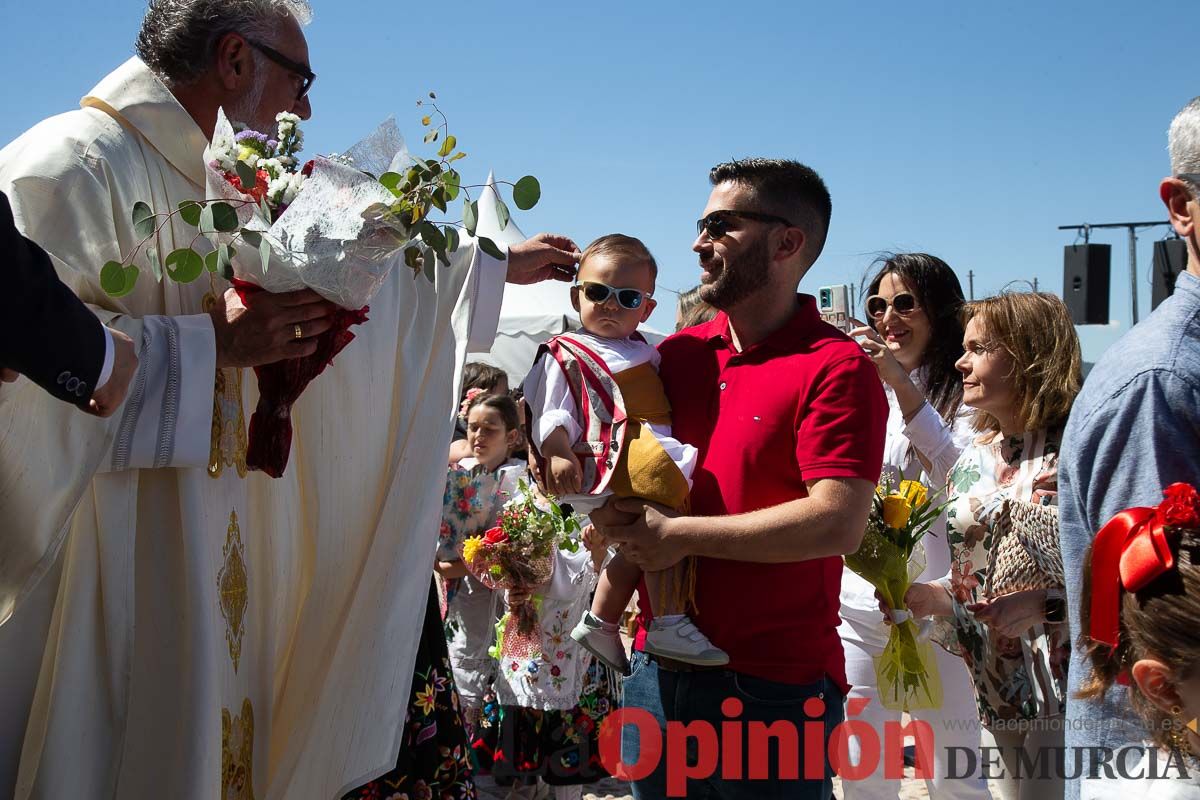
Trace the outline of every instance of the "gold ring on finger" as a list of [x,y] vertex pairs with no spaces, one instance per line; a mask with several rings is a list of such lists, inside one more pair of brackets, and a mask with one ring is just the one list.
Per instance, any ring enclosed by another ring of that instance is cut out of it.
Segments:
[[303,338],[302,327],[298,324],[294,324],[294,338],[298,340]]

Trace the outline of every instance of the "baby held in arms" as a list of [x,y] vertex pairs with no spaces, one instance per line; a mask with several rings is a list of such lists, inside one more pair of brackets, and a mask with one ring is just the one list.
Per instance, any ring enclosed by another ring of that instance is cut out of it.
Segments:
[[[686,509],[698,451],[672,438],[669,404],[657,371],[660,354],[635,331],[652,311],[657,266],[649,251],[640,240],[615,233],[596,240],[583,252],[571,298],[584,329],[552,338],[541,347],[534,365],[524,384],[532,450],[547,490],[585,514],[602,506],[610,496],[642,498],[678,510]],[[695,665],[728,664],[728,654],[712,645],[687,616],[694,567],[689,558],[672,569],[644,575],[654,618],[646,635],[646,652]],[[642,577],[642,571],[618,552],[602,572],[591,610],[570,634],[575,640],[615,668],[625,670],[626,656],[617,625]]]

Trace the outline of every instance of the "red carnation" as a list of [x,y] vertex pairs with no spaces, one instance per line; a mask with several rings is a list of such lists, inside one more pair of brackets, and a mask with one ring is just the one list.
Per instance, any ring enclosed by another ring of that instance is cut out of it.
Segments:
[[1195,488],[1188,484],[1180,482],[1171,485],[1164,490],[1164,501],[1159,505],[1159,510],[1162,515],[1166,525],[1190,528],[1200,527],[1200,495]]
[[485,532],[483,539],[486,544],[497,544],[509,542],[509,535],[500,527],[494,527]]

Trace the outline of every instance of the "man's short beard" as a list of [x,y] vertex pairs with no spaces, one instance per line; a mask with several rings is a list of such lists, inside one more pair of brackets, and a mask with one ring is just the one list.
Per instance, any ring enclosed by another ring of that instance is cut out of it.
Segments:
[[715,281],[700,285],[699,293],[702,300],[717,309],[726,311],[761,289],[767,283],[769,254],[769,244],[766,236],[762,236],[749,246],[733,261],[727,260]]

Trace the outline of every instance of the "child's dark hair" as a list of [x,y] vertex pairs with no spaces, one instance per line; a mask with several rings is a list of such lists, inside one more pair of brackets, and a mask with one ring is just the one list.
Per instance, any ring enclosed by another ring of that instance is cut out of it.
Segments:
[[462,380],[462,391],[464,398],[467,391],[474,388],[490,393],[495,391],[497,386],[503,381],[507,381],[507,375],[505,371],[495,366],[480,362],[471,362],[464,365]]
[[[1119,618],[1120,632],[1116,649],[1090,638],[1093,548],[1089,547],[1083,565],[1083,584],[1080,604],[1081,634],[1078,644],[1088,656],[1090,672],[1076,696],[1082,699],[1100,699],[1139,659],[1150,658],[1160,661],[1170,669],[1174,684],[1178,686],[1191,679],[1200,660],[1200,548],[1200,532],[1179,528],[1166,528],[1167,538],[1177,565],[1135,592],[1122,592]],[[1135,682],[1129,681],[1130,698],[1135,709],[1147,723],[1148,733],[1159,747],[1171,750],[1175,745],[1171,740],[1172,723],[1170,715],[1152,703],[1140,690]]]
[[470,411],[476,407],[481,406],[495,410],[499,413],[505,425],[506,432],[520,429],[520,420],[516,403],[511,396],[504,394],[479,394],[470,401],[467,407],[467,416],[469,417]]

